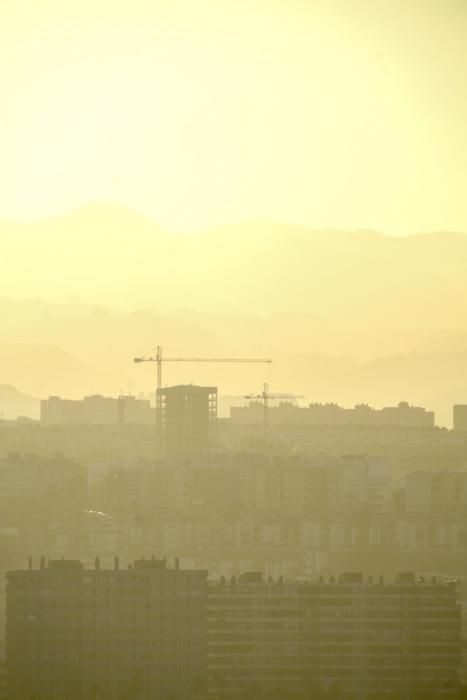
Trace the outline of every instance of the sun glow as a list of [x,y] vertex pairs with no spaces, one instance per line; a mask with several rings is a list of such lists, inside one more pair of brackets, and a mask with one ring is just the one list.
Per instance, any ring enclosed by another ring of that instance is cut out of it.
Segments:
[[367,1],[337,2],[332,14],[327,3],[191,1],[89,2],[37,0],[32,8],[29,3],[8,3],[1,7],[2,44],[0,50],[3,68],[0,182],[3,193],[0,216],[27,219],[43,217],[92,201],[113,200],[148,213],[168,229],[192,229],[248,219],[288,220],[316,227],[371,228],[391,232],[467,226],[466,200],[460,196],[465,176],[467,100],[463,81],[467,60],[462,41],[467,14],[452,0],[440,17],[434,10],[435,3],[412,3],[386,11],[386,23]]

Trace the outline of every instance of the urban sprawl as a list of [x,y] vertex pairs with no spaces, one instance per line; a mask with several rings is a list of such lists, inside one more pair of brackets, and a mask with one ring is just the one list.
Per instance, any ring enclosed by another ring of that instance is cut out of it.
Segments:
[[0,697],[14,700],[155,698],[159,700],[327,698],[374,700],[381,698],[462,698],[467,682],[467,405],[453,406],[453,430],[437,427],[434,413],[405,402],[378,410],[362,404],[347,410],[335,404],[303,404],[264,392],[243,405],[228,405],[213,387],[183,385],[161,388],[151,398],[89,396],[75,401],[54,397],[41,401],[41,419],[0,420],[0,568],[7,584],[2,590]]

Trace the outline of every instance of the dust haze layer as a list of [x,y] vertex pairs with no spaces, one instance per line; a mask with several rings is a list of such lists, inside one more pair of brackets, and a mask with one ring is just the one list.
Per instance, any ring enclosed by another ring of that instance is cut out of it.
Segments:
[[465,324],[467,300],[467,236],[446,232],[393,238],[368,231],[316,231],[284,224],[255,223],[226,227],[192,235],[176,235],[165,232],[150,219],[120,206],[95,204],[48,221],[26,224],[0,223],[3,256],[0,263],[1,381],[32,395],[135,392],[151,390],[155,380],[150,368],[133,367],[132,357],[151,352],[156,344],[163,344],[171,355],[271,355],[275,361],[271,368],[191,365],[167,369],[166,381],[216,382],[224,394],[255,390],[266,378],[278,389],[306,393],[308,400],[338,401],[348,405],[362,400],[378,405],[407,400],[437,409],[440,422],[449,425],[452,402],[467,401],[467,329]]
[[123,207],[108,205],[89,205],[64,216],[32,224],[0,223],[2,246],[0,294],[17,298],[41,298],[52,301],[76,301],[128,309],[153,308],[163,311],[186,307],[211,313],[248,312],[263,315],[274,313],[306,313],[326,322],[335,321],[350,327],[376,323],[376,328],[394,324],[401,329],[455,329],[462,318],[467,252],[467,239],[464,235],[446,232],[403,237],[391,237],[368,231],[319,231],[286,224],[254,223],[224,227],[192,235],[175,235],[165,232],[151,220]]
[[0,58],[2,62],[0,152],[0,216],[27,220],[69,210],[89,201],[115,200],[156,217],[166,228],[192,231],[226,222],[261,219],[296,222],[317,228],[346,229],[360,227],[390,232],[467,229],[466,172],[467,72],[467,6],[464,0],[394,0],[388,2],[369,0],[247,1],[213,0],[87,0],[73,1],[36,0],[32,3],[4,2],[0,8]]

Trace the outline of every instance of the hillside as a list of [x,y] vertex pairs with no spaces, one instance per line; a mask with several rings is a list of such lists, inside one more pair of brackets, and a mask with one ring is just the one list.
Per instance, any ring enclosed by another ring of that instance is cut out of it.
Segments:
[[154,308],[162,312],[179,308],[188,308],[211,313],[249,313],[256,315],[291,313],[311,315],[322,322],[343,325],[350,333],[353,329],[364,330],[371,324],[378,332],[389,327],[392,332],[408,334],[458,329],[467,309],[467,236],[448,233],[392,237],[370,232],[311,231],[297,226],[270,224],[246,224],[190,235],[171,234],[163,231],[151,220],[124,208],[110,205],[90,205],[67,215],[47,221],[27,224],[0,223],[3,254],[0,263],[0,295],[19,298],[43,298],[62,301],[71,299],[129,309]]
[[0,384],[0,419],[5,420],[15,420],[19,417],[26,417],[38,420],[40,415],[40,400],[19,391],[14,387],[10,385]]

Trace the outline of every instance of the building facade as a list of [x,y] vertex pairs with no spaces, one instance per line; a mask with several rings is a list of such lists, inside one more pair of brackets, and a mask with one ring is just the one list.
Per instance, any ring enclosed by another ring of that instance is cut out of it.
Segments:
[[416,580],[414,574],[400,574],[394,582],[364,580],[362,574],[342,574],[338,580],[314,583],[264,580],[261,574],[243,574],[237,580],[211,585],[209,596],[208,623],[208,684],[210,698],[259,697],[264,692],[266,697],[336,697],[355,700],[408,699],[436,697],[458,698],[461,642],[460,608],[457,603],[455,585]]
[[[433,428],[435,424],[435,417],[434,412],[428,411],[422,407],[412,406],[405,402],[400,402],[396,407],[385,407],[379,410],[375,409],[363,404],[347,409],[335,404],[321,404],[313,403],[306,407],[302,407],[283,401],[280,405],[268,407],[268,422],[272,425],[361,426],[374,427],[390,427]],[[230,418],[233,423],[244,424],[262,424],[264,420],[263,406],[261,402],[253,401],[247,406],[230,408]]]
[[136,424],[149,425],[155,425],[155,409],[151,407],[149,400],[139,399],[133,396],[122,396],[115,398],[98,395],[91,395],[79,400],[73,400],[63,399],[57,396],[53,396],[41,401],[40,410],[40,417],[42,425],[131,425]]
[[162,453],[168,456],[184,454],[194,454],[202,452],[213,446],[216,440],[217,424],[217,388],[191,385],[178,385],[171,387],[157,389],[156,399],[157,421],[160,444]]
[[406,509],[407,513],[422,515],[436,515],[467,516],[467,471],[417,471],[407,475],[405,479]]
[[453,406],[453,427],[454,431],[459,432],[467,432],[467,405],[458,404]]
[[129,569],[120,569],[116,560],[114,569],[101,569],[97,559],[94,570],[85,569],[80,561],[60,560],[41,564],[39,569],[11,571],[7,575],[7,686],[9,700],[70,700],[79,698],[84,700],[136,698],[184,700],[203,697],[206,668],[205,638],[206,632],[207,572],[168,568],[164,560],[138,560]]
[[120,569],[116,559],[113,569],[101,569],[98,559],[94,569],[85,569],[80,561],[61,560],[42,562],[39,569],[11,571],[7,576],[7,697],[11,700],[89,700],[106,699],[201,700],[207,696],[212,700],[272,698],[337,698],[349,700],[425,700],[435,697],[457,699],[460,685],[461,636],[461,613],[455,584],[401,574],[392,582],[351,573],[315,582],[265,578],[259,573],[245,573],[235,579],[207,583],[207,571],[168,568],[164,560],[139,560],[127,569]]

